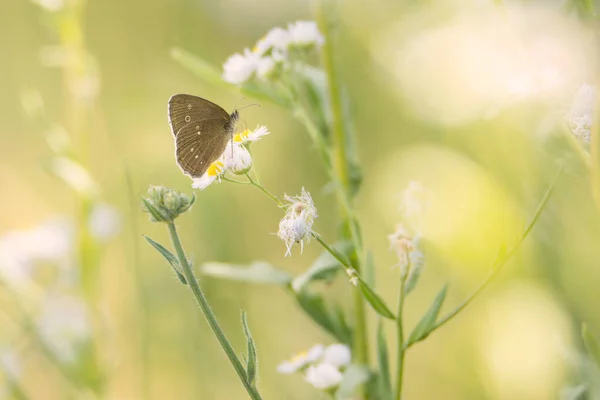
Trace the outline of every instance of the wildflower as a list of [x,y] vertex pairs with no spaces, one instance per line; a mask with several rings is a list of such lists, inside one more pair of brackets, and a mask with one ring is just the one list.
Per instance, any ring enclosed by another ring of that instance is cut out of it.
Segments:
[[76,361],[78,349],[89,340],[91,333],[88,317],[88,312],[84,303],[78,298],[66,295],[51,295],[51,297],[45,300],[40,314],[36,321],[36,325],[41,338],[59,360],[66,363],[72,363]]
[[337,386],[341,383],[343,376],[341,372],[334,366],[326,363],[322,363],[315,366],[308,367],[306,371],[305,380],[316,388],[322,390],[330,389]]
[[255,141],[260,140],[264,136],[270,133],[265,126],[258,125],[257,128],[252,131],[247,129],[240,133],[234,134],[233,141],[236,143],[240,143],[244,144]]
[[233,141],[228,143],[223,154],[223,164],[226,171],[234,174],[241,175],[247,173],[250,169],[252,165],[252,159],[248,149],[239,143]]
[[32,229],[10,232],[0,238],[0,275],[7,284],[16,289],[23,289],[32,282],[36,264],[44,262],[56,264],[63,276],[67,272],[70,265],[70,258],[74,243],[73,226],[67,221],[63,219],[54,219]]
[[300,243],[302,252],[305,238],[309,242],[311,237],[317,234],[312,230],[312,226],[317,216],[317,210],[309,193],[303,188],[300,196],[291,197],[286,195],[285,200],[291,203],[287,207],[285,215],[280,222],[278,234],[279,238],[285,242],[287,250],[285,255],[291,255],[291,250],[294,243]]
[[228,82],[237,85],[242,84],[250,80],[256,71],[258,64],[259,56],[245,49],[243,54],[236,53],[229,57],[223,66],[224,70],[223,75],[223,79]]
[[211,164],[207,170],[202,177],[193,179],[192,187],[195,189],[203,190],[211,184],[216,180],[221,178],[225,172],[225,163],[220,159]]
[[310,48],[314,46],[321,46],[324,42],[324,38],[319,31],[317,25],[314,21],[298,21],[288,26],[289,40],[289,45],[299,48]]
[[584,143],[589,144],[591,140],[591,130],[593,115],[594,104],[596,93],[595,87],[587,83],[582,85],[575,95],[571,108],[568,114],[569,123],[574,135],[581,141]]
[[119,213],[115,208],[107,204],[98,204],[94,206],[89,217],[88,224],[90,232],[96,239],[102,240],[106,240],[116,235],[120,231],[121,225],[120,227],[121,222]]
[[345,270],[349,278],[349,282],[354,286],[358,286],[359,280],[358,275],[357,277],[357,272],[356,270],[352,268],[349,268]]
[[351,361],[351,352],[350,348],[346,345],[337,343],[329,345],[325,350],[322,361],[323,363],[331,365],[338,368],[347,366]]
[[32,2],[47,10],[47,11],[54,12],[59,11],[64,8],[65,2],[64,0],[32,0]]
[[268,32],[264,37],[257,42],[253,49],[253,53],[262,56],[269,53],[273,51],[283,51],[286,49],[290,39],[289,34],[287,31],[279,27],[275,27]]
[[98,186],[86,169],[78,163],[66,157],[58,157],[53,160],[51,167],[53,172],[67,183],[70,187],[81,195],[92,196],[98,192]]
[[291,374],[303,369],[307,366],[319,360],[322,356],[325,350],[323,345],[317,344],[307,351],[296,354],[291,359],[284,361],[277,366],[277,371],[282,374]]
[[[400,269],[402,278],[405,279],[409,273],[409,272],[418,273],[423,264],[423,255],[418,249],[418,245],[419,237],[413,237],[400,223],[393,234],[387,235],[390,242],[390,249],[394,251],[398,257],[399,263],[397,264]],[[419,271],[415,271],[418,267]]]
[[148,197],[144,198],[142,205],[144,211],[150,214],[151,221],[156,222],[171,222],[181,214],[187,211],[193,204],[195,200],[195,196],[190,197],[184,194],[169,188],[158,186],[151,186],[148,190]]
[[402,201],[400,206],[400,210],[406,218],[410,219],[413,218],[419,219],[430,205],[431,195],[421,182],[417,181],[410,181],[407,188],[402,193]]

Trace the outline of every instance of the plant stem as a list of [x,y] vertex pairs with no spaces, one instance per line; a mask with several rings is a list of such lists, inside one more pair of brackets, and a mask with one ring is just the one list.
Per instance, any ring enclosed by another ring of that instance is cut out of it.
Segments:
[[[331,9],[335,0],[318,0],[316,10],[316,18],[322,33],[325,38],[325,42],[322,48],[322,62],[327,79],[329,99],[332,118],[332,137],[333,153],[332,162],[335,173],[336,192],[338,201],[338,206],[343,224],[348,231],[355,248],[357,260],[354,267],[359,273],[362,256],[362,252],[353,214],[351,200],[350,180],[347,137],[344,128],[344,118],[342,110],[342,104],[340,87],[334,63],[333,41],[329,16],[334,14]],[[354,338],[353,349],[357,363],[368,365],[368,342],[367,327],[364,300],[360,292],[355,291],[355,316],[356,332]]]
[[[500,259],[495,262],[492,270],[475,291],[457,307],[445,316],[439,320],[431,330],[430,334],[452,319],[474,300],[477,295],[483,291],[520,248],[522,244],[529,234],[537,222],[546,206],[557,183],[564,170],[564,166],[561,165],[555,177],[546,191],[535,212],[530,222],[521,236],[508,252]],[[407,349],[413,345],[404,347]]]
[[193,293],[196,300],[200,307],[205,318],[227,356],[247,392],[252,400],[262,400],[258,390],[247,381],[246,371],[237,357],[233,348],[220,327],[212,310],[202,290],[199,285],[188,261],[180,241],[174,222],[169,222],[168,225],[170,236],[183,272],[189,286]]
[[403,315],[405,291],[405,278],[402,278],[401,280],[398,298],[398,303],[397,318],[396,322],[397,326],[397,364],[396,387],[396,391],[395,400],[401,400],[404,366],[405,351],[404,342]]
[[279,207],[285,207],[284,203],[278,198],[261,185],[254,181],[249,174],[245,174],[248,179],[250,184],[257,188],[269,197],[279,205]]

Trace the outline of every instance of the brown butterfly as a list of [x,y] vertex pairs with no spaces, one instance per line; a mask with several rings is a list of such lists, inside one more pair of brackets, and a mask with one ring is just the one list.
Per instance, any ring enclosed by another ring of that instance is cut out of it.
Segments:
[[221,156],[225,149],[228,141],[232,138],[239,115],[237,108],[230,115],[220,106],[205,99],[196,96],[184,94],[175,94],[168,100],[168,109],[169,123],[175,137],[176,151],[176,160],[183,173],[193,178],[198,178],[202,176],[211,164]]

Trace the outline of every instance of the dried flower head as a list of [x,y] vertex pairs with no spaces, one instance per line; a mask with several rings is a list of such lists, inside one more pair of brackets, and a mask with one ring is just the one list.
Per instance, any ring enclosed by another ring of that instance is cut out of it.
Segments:
[[302,253],[304,240],[309,242],[311,237],[317,234],[312,230],[312,226],[317,216],[317,210],[309,192],[302,188],[301,195],[292,197],[286,195],[284,199],[290,203],[286,208],[286,212],[279,225],[278,237],[286,243],[286,256],[291,255],[291,249],[295,243],[300,243]]

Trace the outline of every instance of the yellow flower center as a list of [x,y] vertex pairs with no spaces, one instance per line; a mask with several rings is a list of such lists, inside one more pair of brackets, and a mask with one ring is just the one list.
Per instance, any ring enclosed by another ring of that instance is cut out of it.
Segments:
[[293,356],[291,360],[293,362],[295,362],[307,357],[308,353],[305,351],[298,353]]
[[224,163],[220,161],[217,161],[212,163],[209,167],[207,171],[208,176],[217,176],[223,171],[224,167]]
[[251,132],[250,130],[246,129],[246,130],[240,133],[235,134],[233,140],[233,141],[238,143],[242,142],[248,137]]

